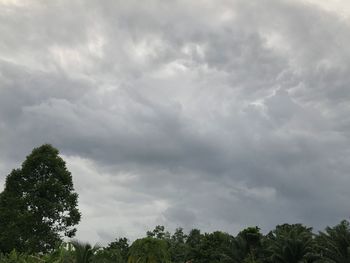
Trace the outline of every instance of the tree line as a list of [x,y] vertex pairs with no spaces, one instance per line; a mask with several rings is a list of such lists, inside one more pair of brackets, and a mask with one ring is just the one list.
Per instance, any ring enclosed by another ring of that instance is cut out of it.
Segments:
[[209,233],[203,233],[198,229],[193,229],[186,233],[182,228],[178,228],[172,233],[166,230],[164,226],[157,226],[151,231],[147,231],[146,235],[132,242],[124,237],[119,237],[105,247],[95,246],[77,241],[64,242],[65,239],[75,237],[76,227],[82,217],[77,207],[78,195],[74,190],[71,173],[67,170],[66,166],[57,149],[47,143],[33,150],[19,169],[15,169],[7,176],[4,189],[0,196],[0,263],[32,263],[36,262],[57,263],[61,262],[72,263],[88,262],[149,263],[267,263],[350,263],[350,223],[345,220],[318,233],[313,233],[312,228],[301,224],[282,224],[277,226],[267,234],[263,234],[257,226],[247,228],[234,235],[220,231],[216,231]]
[[131,243],[124,237],[118,238],[104,247],[73,241],[68,243],[62,242],[51,250],[44,253],[29,253],[13,250],[9,253],[0,255],[0,263],[20,262],[27,263],[43,262],[48,263],[85,263],[89,262],[104,263],[218,263],[309,263],[350,263],[350,226],[348,221],[343,221],[333,227],[328,227],[322,232],[314,234],[312,229],[301,224],[287,224],[279,225],[264,236],[258,227],[248,227],[234,236],[226,232],[216,231],[209,233],[203,233],[198,229],[193,229],[186,234],[182,228],[178,228],[171,234],[162,226],[156,226],[153,231],[148,231],[145,237],[140,238]]

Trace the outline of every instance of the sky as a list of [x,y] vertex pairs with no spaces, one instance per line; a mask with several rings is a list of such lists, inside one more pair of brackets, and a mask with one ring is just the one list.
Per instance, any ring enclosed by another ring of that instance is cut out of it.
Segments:
[[20,165],[33,148],[48,142],[57,148],[72,174],[82,216],[76,237],[81,240],[105,244],[123,235],[132,240],[143,235],[157,225],[163,225],[172,232],[177,226],[188,230],[198,228],[205,232],[220,230],[235,234],[244,227],[259,225],[264,233],[283,223],[303,223],[319,231],[350,217],[350,48],[350,4],[348,0],[252,0],[179,0],[169,1],[155,0],[101,1],[95,0],[29,1],[0,0],[0,191],[9,172]]

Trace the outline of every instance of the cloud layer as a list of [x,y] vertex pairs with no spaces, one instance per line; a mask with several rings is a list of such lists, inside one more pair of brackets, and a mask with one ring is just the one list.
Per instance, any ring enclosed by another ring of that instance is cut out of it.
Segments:
[[333,5],[319,5],[314,1],[201,1],[69,1],[49,2],[0,0],[0,170],[2,183],[11,169],[18,166],[33,147],[49,142],[59,149],[73,175],[83,217],[78,232],[78,238],[92,241],[107,242],[119,236],[138,237],[159,223],[171,229],[181,225],[187,229],[197,227],[207,231],[219,229],[233,233],[248,225],[260,225],[265,231],[277,224],[287,222],[303,222],[319,229],[349,217],[350,115],[350,62],[350,30],[345,2],[339,1]]

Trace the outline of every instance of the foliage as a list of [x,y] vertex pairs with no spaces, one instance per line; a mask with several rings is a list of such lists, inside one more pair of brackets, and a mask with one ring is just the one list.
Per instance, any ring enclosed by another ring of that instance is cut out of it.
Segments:
[[99,247],[100,246],[96,245],[93,248],[89,243],[85,243],[77,241],[73,241],[71,242],[74,248],[75,262],[76,263],[87,263],[92,262],[94,256]]
[[277,226],[275,230],[269,233],[268,238],[270,242],[268,249],[271,254],[271,262],[276,263],[288,263],[315,262],[317,258],[318,258],[314,252],[315,245],[312,233],[312,229],[304,226],[300,224],[295,224],[291,225],[287,224]]
[[49,263],[73,263],[74,261],[74,256],[75,258],[73,246],[71,243],[62,243],[61,245],[52,252],[51,253],[44,256],[43,258],[44,262]]
[[169,241],[169,251],[171,262],[176,263],[181,263],[185,262],[188,252],[188,247],[186,243],[187,236],[184,232],[182,228],[177,228],[174,233],[171,237]]
[[12,250],[9,254],[5,255],[1,255],[0,258],[0,263],[22,263],[37,262],[35,261],[30,261],[29,256],[28,256],[24,254],[19,253],[15,250]]
[[232,252],[231,249],[232,249],[233,237],[226,233],[220,231],[216,231],[212,233],[205,233],[202,238],[200,248],[200,254],[201,256],[199,262],[208,263],[231,262],[231,257],[230,256]]
[[[127,263],[181,263],[191,262],[196,263],[297,263],[350,263],[349,257],[350,237],[350,227],[349,222],[344,221],[333,227],[328,227],[317,235],[312,234],[312,229],[300,224],[287,224],[279,225],[267,235],[263,235],[258,227],[250,227],[243,230],[235,237],[227,233],[219,231],[201,234],[200,230],[194,228],[186,235],[182,228],[178,228],[170,238],[161,235],[162,239],[150,237],[135,240],[130,247],[126,238],[117,239],[104,248],[76,241],[66,243],[62,243],[49,253],[24,253],[14,250],[5,254],[0,254],[0,263]],[[167,233],[163,228],[158,228],[161,232]],[[128,251],[126,256],[121,255]]]
[[239,232],[239,233],[234,240],[233,245],[233,249],[231,258],[233,262],[247,262],[245,263],[252,262],[259,262],[258,258],[261,251],[261,245],[262,235],[258,227],[249,227]]
[[78,196],[74,191],[72,178],[57,150],[50,145],[46,144],[38,148],[35,148],[23,163],[20,169],[15,169],[7,176],[4,189],[0,196],[0,263],[171,263],[327,263],[350,263],[350,223],[344,220],[334,227],[328,227],[317,235],[312,233],[312,229],[301,224],[287,224],[279,225],[267,235],[263,235],[258,227],[249,227],[243,230],[235,237],[225,232],[217,231],[202,234],[199,229],[192,229],[187,235],[182,228],[177,228],[173,235],[162,226],[158,225],[151,231],[147,231],[145,238],[137,239],[130,247],[127,238],[118,238],[105,247],[93,246],[77,241],[63,242],[63,236],[70,237],[74,236],[76,231],[74,227],[80,220],[81,216],[77,208],[77,200]]
[[170,239],[170,233],[167,231],[165,231],[165,227],[160,225],[157,225],[153,231],[147,231],[146,235],[148,236],[146,237],[153,237],[159,239]]
[[191,261],[201,258],[201,244],[203,236],[202,235],[199,229],[192,229],[189,233],[187,238],[186,243],[188,251],[187,250],[186,260]]
[[170,258],[169,256],[167,242],[163,240],[150,237],[145,237],[147,238],[137,239],[130,247],[128,263],[161,263],[170,262]]
[[116,255],[113,257],[117,257],[116,254],[118,253],[120,257],[118,260],[120,260],[120,259],[124,262],[126,262],[128,258],[129,250],[129,246],[128,239],[124,237],[125,238],[120,238],[110,243],[106,249],[106,250],[110,251],[111,254]]
[[333,263],[346,263],[350,262],[350,227],[349,222],[344,220],[339,224],[334,227],[327,227],[325,231],[320,233],[317,239],[318,247],[321,255],[326,259]]
[[126,261],[123,257],[118,249],[111,249],[105,248],[97,251],[96,252],[92,259],[92,262],[105,263],[126,263]]
[[9,252],[15,248],[17,251],[34,253],[39,252],[45,252],[53,249],[57,243],[60,243],[63,235],[70,237],[74,236],[76,230],[74,227],[80,220],[80,214],[77,208],[77,195],[74,191],[71,173],[67,169],[63,160],[58,154],[58,150],[50,145],[46,144],[38,148],[35,148],[23,163],[21,169],[14,170],[7,176],[4,190],[0,195],[0,251]]

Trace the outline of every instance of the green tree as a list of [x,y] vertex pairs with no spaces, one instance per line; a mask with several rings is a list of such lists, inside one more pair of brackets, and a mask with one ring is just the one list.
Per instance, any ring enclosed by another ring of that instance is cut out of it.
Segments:
[[59,151],[47,143],[33,150],[23,163],[21,169],[14,170],[7,176],[4,190],[0,195],[0,251],[8,253],[14,248],[20,252],[28,252],[33,253],[51,250],[62,241],[63,236],[71,237],[75,235],[76,230],[74,227],[80,220],[81,216],[77,208],[77,203],[78,195],[74,191],[71,173],[67,170],[64,160],[58,155]]
[[232,251],[231,258],[232,256],[232,261],[236,263],[241,262],[259,262],[258,258],[262,251],[261,246],[261,242],[263,237],[258,227],[248,227],[240,232],[235,238],[233,242]]
[[145,237],[147,238],[138,239],[134,241],[130,248],[129,254],[128,263],[170,263],[170,258],[168,252],[168,243],[164,240],[158,239],[150,237]]
[[231,258],[231,262],[235,263],[239,263],[244,262],[244,261],[247,257],[249,254],[249,247],[246,240],[241,236],[238,236],[234,238],[232,246]]
[[6,255],[0,255],[0,263],[27,263],[28,256],[20,253],[17,253],[16,250],[12,250],[11,252]]
[[126,262],[128,258],[129,250],[129,246],[128,239],[124,237],[122,238],[116,239],[116,240],[110,243],[106,249],[107,250],[113,250],[113,253],[116,253],[117,250],[123,261]]
[[73,246],[71,243],[67,243],[63,242],[63,243],[50,253],[49,253],[45,255],[44,256],[42,260],[46,263],[74,263],[74,255]]
[[186,260],[189,261],[197,260],[197,259],[201,258],[201,244],[203,237],[199,229],[192,229],[189,233],[187,238],[186,240],[186,244],[188,248],[188,251],[186,256]]
[[185,234],[184,233],[182,228],[177,228],[174,233],[171,237],[169,243],[169,255],[170,253],[171,262],[176,263],[181,263],[185,262],[186,256],[188,253],[188,247],[186,243],[187,235]]
[[269,245],[268,249],[271,254],[271,262],[276,263],[290,263],[315,262],[318,258],[315,252],[315,244],[312,232],[312,228],[308,228],[300,224],[285,224],[277,226],[275,230],[269,233],[267,237],[269,240]]
[[70,243],[74,246],[75,263],[86,263],[93,262],[93,258],[96,252],[99,248],[100,247],[96,245],[93,247],[88,243],[84,243],[77,241],[73,241]]
[[165,227],[160,225],[157,225],[153,231],[147,231],[146,235],[148,236],[146,237],[153,237],[159,239],[170,239],[170,233],[167,231],[165,231]]
[[216,231],[212,233],[205,233],[202,239],[200,248],[201,254],[200,262],[207,263],[231,262],[232,262],[231,258],[233,238],[232,236],[226,233],[220,231]]
[[327,227],[325,232],[321,232],[317,238],[317,242],[319,251],[322,256],[329,262],[336,263],[346,263],[350,262],[350,225],[348,221],[344,220],[339,224],[333,227]]
[[96,251],[96,252],[92,259],[92,262],[101,263],[126,263],[126,262],[123,258],[120,252],[120,250],[116,249],[111,249],[106,248]]

